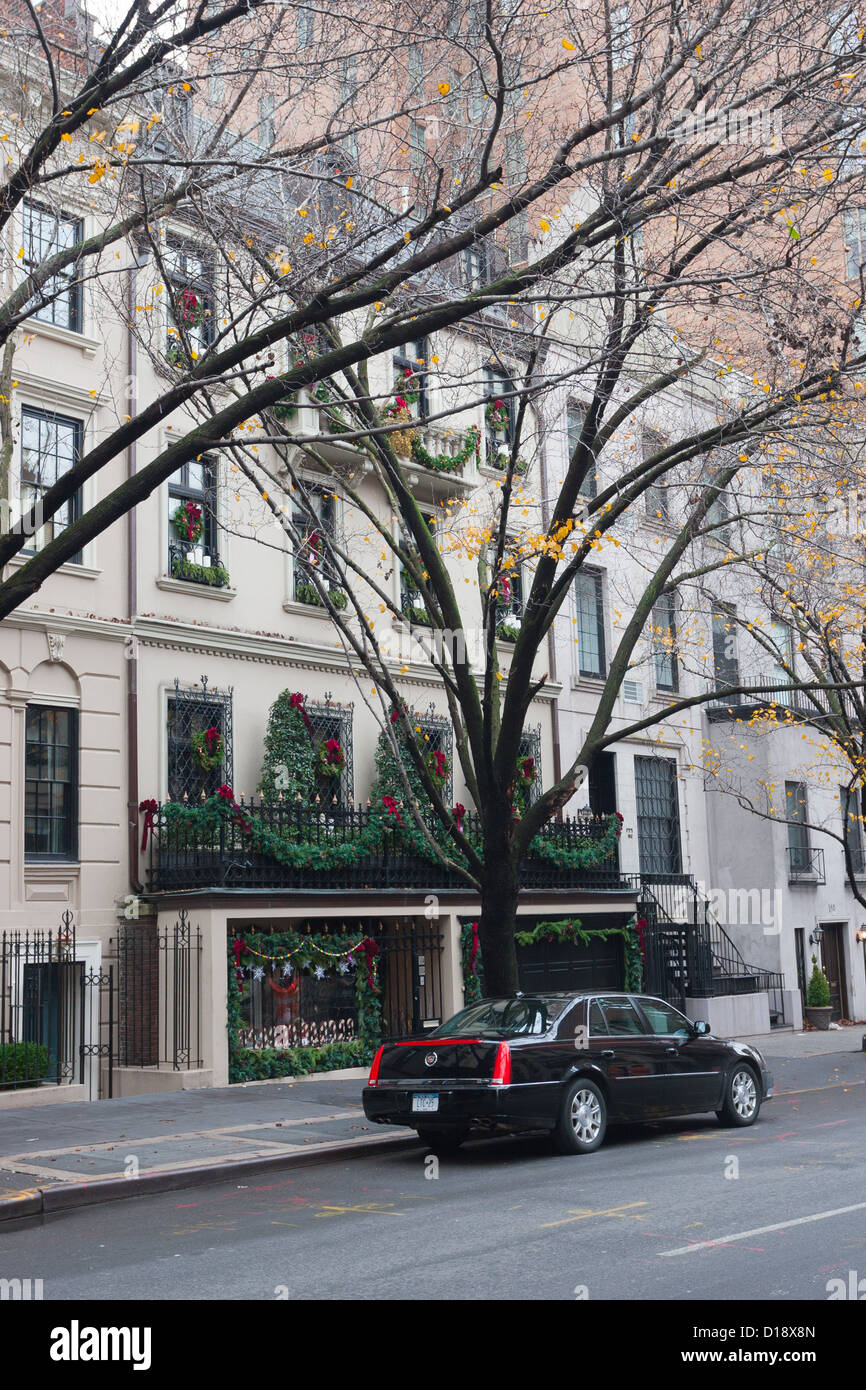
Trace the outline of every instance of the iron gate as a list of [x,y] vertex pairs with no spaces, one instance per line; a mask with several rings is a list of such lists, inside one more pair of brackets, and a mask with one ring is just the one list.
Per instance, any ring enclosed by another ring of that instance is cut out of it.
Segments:
[[[57,930],[26,929],[0,933],[0,1090],[26,1089],[45,1084],[87,1084],[94,1099],[102,1089],[112,1096],[113,1076],[115,1002],[113,965],[94,969],[78,954],[73,915],[66,911]],[[103,1087],[100,1074],[103,1069],[106,1073]]]

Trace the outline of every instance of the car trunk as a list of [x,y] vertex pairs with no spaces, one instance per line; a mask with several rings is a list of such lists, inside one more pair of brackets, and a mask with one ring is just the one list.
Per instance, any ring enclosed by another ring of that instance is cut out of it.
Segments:
[[492,1078],[499,1048],[499,1040],[446,1040],[431,1039],[415,1043],[385,1044],[379,1068],[379,1082],[404,1081],[416,1084],[454,1082],[458,1083],[489,1082]]

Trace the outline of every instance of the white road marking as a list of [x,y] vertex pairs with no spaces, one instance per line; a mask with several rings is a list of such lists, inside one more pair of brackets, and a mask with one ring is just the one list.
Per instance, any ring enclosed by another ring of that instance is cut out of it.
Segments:
[[839,1216],[860,1210],[866,1209],[866,1201],[839,1209],[830,1210],[803,1217],[791,1219],[778,1223],[698,1243],[659,1253],[663,1257],[679,1256],[699,1250],[727,1244],[752,1237]]

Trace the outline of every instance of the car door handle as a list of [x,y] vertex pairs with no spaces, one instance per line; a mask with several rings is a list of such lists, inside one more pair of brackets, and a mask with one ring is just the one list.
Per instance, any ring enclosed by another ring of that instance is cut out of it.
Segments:
[[678,1048],[672,1045],[665,1048],[665,1054],[672,1056],[678,1056],[679,1054]]
[[601,1058],[607,1059],[614,1058],[615,1054],[614,1050],[610,1049],[606,1049],[601,1052]]

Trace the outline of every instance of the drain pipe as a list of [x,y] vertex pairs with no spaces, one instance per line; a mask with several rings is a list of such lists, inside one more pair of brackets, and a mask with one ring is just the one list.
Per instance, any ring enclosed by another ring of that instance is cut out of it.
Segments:
[[[128,872],[131,891],[138,897],[145,891],[138,874],[139,769],[138,764],[138,665],[136,637],[133,628],[138,606],[137,583],[137,513],[134,505],[127,513],[127,584],[126,605],[130,628],[127,650],[126,708],[127,718],[126,745],[128,788]],[[134,330],[138,261],[137,256],[128,270],[127,291],[127,383],[128,413],[133,418],[137,413],[137,347]],[[130,480],[137,472],[137,449],[134,439],[127,447],[127,476]]]
[[[546,436],[539,440],[539,466],[542,496],[542,522],[546,533],[550,520],[548,479],[547,442]],[[554,780],[558,783],[562,774],[559,702],[557,696],[552,703],[552,723]],[[555,632],[555,619],[547,631],[549,677],[553,682],[557,682],[557,670]],[[557,820],[561,822],[563,818],[563,808],[559,807],[556,813]]]

